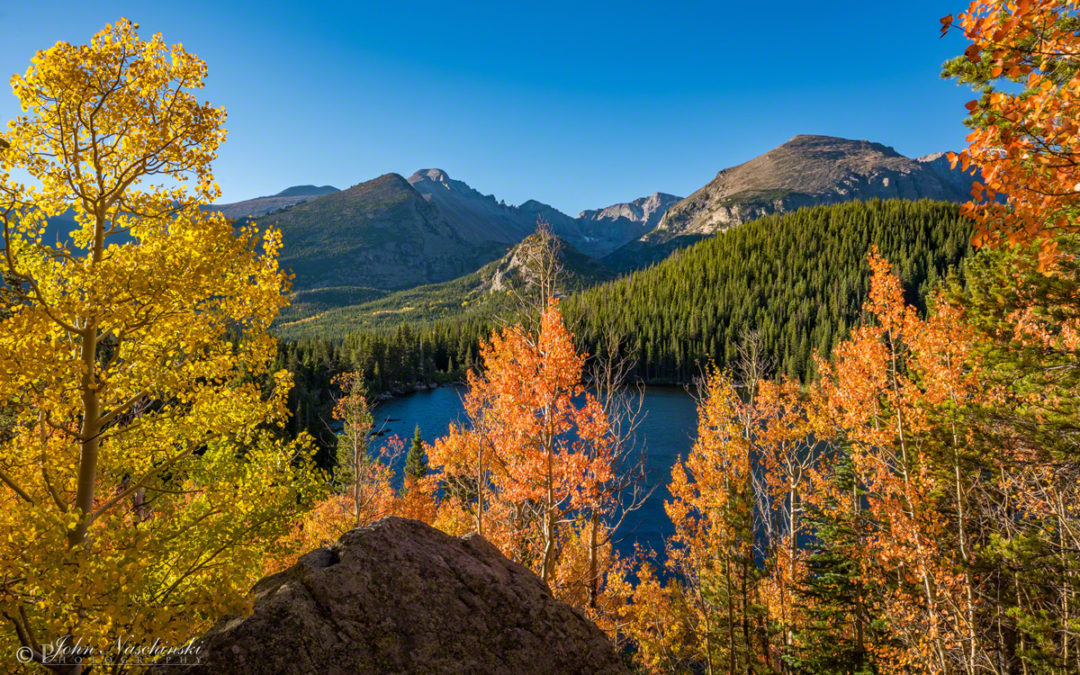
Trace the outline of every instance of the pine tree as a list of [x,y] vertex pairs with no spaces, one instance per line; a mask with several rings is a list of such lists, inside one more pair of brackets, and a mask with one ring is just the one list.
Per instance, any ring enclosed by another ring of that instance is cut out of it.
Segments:
[[406,481],[407,484],[411,478],[414,481],[418,481],[426,477],[429,471],[428,461],[424,448],[424,444],[419,425],[416,425],[413,440],[406,456],[404,470]]
[[880,639],[884,622],[870,613],[868,598],[870,593],[863,582],[862,561],[853,552],[861,547],[867,531],[872,526],[859,506],[864,494],[856,480],[851,458],[839,449],[827,479],[829,484],[807,510],[805,519],[815,535],[806,548],[806,578],[796,591],[797,601],[805,618],[798,636],[798,656],[789,656],[788,663],[802,672],[860,674],[878,672],[870,647]]

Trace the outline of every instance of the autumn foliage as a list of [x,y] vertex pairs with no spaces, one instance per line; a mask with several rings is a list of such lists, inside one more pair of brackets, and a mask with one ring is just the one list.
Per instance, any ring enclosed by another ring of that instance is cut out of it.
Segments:
[[[0,616],[4,622],[0,651],[7,660],[19,646],[30,659],[41,662],[46,646],[68,637],[105,651],[119,639],[136,646],[158,640],[180,646],[225,612],[245,609],[264,556],[316,489],[305,440],[286,444],[274,432],[287,415],[288,373],[270,371],[275,348],[267,329],[282,305],[287,278],[277,267],[278,233],[235,227],[203,206],[219,196],[209,164],[224,138],[224,111],[196,100],[207,70],[204,63],[178,45],[169,47],[159,35],[143,41],[132,23],[122,21],[99,32],[87,46],[61,42],[35,56],[27,72],[11,79],[24,114],[8,124],[0,152],[0,224],[3,228],[0,359]],[[75,225],[55,231],[46,219],[71,209]]]
[[433,466],[441,471],[448,500],[440,520],[452,529],[469,526],[497,545],[509,557],[526,565],[551,584],[557,595],[586,606],[589,547],[600,548],[602,540],[605,558],[612,555],[600,517],[612,509],[610,493],[603,488],[612,478],[612,441],[603,407],[582,385],[585,357],[577,352],[554,299],[542,313],[536,334],[516,325],[496,333],[481,349],[482,370],[470,373],[465,403],[469,425],[452,427],[448,435],[436,441],[429,454]]
[[[976,243],[991,244],[1002,241],[1014,244],[1042,238],[1046,248],[1055,245],[1051,235],[1077,231],[1077,195],[1080,191],[1080,80],[1077,76],[1076,56],[1080,47],[1080,4],[1074,0],[977,0],[963,13],[943,19],[943,30],[958,29],[971,43],[964,56],[946,65],[946,73],[981,88],[979,98],[968,103],[970,133],[968,148],[952,158],[963,169],[978,169],[982,176],[973,193],[974,200],[965,209],[980,227]],[[998,195],[1006,195],[1008,203],[995,200]]]
[[709,367],[700,382],[695,445],[672,469],[665,508],[674,530],[661,556],[622,561],[610,547],[617,520],[618,438],[602,401],[583,387],[585,356],[577,353],[554,298],[544,307],[536,330],[517,325],[496,332],[481,350],[481,367],[470,373],[465,403],[468,419],[431,445],[432,484],[406,490],[415,513],[452,533],[479,532],[550,584],[557,596],[589,612],[649,672],[964,673],[1072,672],[1080,670],[1077,576],[1080,572],[1080,453],[1076,431],[1080,407],[1080,241],[1077,237],[1076,100],[1077,4],[1069,0],[976,1],[960,17],[945,19],[973,41],[963,58],[946,65],[947,73],[982,89],[970,106],[970,146],[954,159],[963,169],[982,172],[965,213],[975,220],[979,256],[938,287],[923,313],[907,302],[899,276],[875,248],[866,257],[870,282],[859,322],[829,353],[816,356],[816,381],[803,384],[772,374],[756,349],[741,349],[732,372]]
[[[25,110],[0,139],[0,222],[4,233],[0,321],[0,613],[7,625],[0,646],[6,655],[21,647],[40,663],[44,645],[69,635],[96,642],[184,641],[224,613],[245,610],[257,574],[285,569],[300,555],[389,514],[422,520],[455,535],[476,531],[627,645],[627,654],[648,672],[999,673],[1080,672],[1080,170],[1078,166],[1080,4],[1075,0],[977,0],[942,28],[961,30],[972,44],[945,72],[981,89],[969,107],[970,145],[953,160],[982,176],[965,211],[975,222],[980,254],[937,289],[924,313],[907,303],[900,278],[875,248],[866,257],[870,283],[858,324],[815,362],[816,380],[802,384],[771,373],[749,335],[733,371],[709,367],[700,380],[695,444],[672,468],[665,507],[673,531],[661,556],[621,559],[612,544],[627,509],[626,429],[602,377],[590,374],[559,309],[554,258],[543,256],[538,321],[508,325],[483,342],[463,399],[467,419],[428,446],[417,435],[399,482],[399,439],[372,451],[373,419],[362,372],[334,380],[335,467],[328,477],[313,471],[307,441],[282,442],[275,428],[285,418],[289,376],[270,369],[274,342],[268,332],[288,284],[276,263],[278,233],[234,226],[201,206],[219,196],[209,165],[224,137],[224,112],[194,98],[206,70],[200,59],[121,20],[81,47],[58,43],[11,83]],[[77,224],[58,241],[47,221],[71,208]]]

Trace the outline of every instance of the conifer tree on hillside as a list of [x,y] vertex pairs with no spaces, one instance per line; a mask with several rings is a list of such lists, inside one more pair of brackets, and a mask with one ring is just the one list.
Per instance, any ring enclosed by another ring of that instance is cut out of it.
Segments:
[[404,470],[406,477],[418,481],[426,477],[429,471],[427,456],[424,448],[424,444],[419,424],[415,428],[413,440],[406,456]]

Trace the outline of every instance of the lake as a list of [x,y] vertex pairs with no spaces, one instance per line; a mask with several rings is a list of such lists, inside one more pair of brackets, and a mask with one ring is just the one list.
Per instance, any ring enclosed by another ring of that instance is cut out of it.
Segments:
[[[645,447],[649,487],[659,485],[642,507],[627,517],[617,536],[617,549],[624,554],[632,553],[636,543],[660,551],[672,530],[662,504],[670,497],[666,489],[672,467],[677,457],[685,457],[691,448],[696,430],[696,406],[691,396],[683,388],[658,386],[646,389],[643,408],[645,416],[636,433],[637,447]],[[401,436],[408,448],[416,426],[420,427],[424,440],[429,443],[446,433],[451,422],[465,420],[461,396],[464,390],[458,387],[441,387],[381,402],[374,411],[375,427],[383,432],[375,446],[380,448],[391,435]]]

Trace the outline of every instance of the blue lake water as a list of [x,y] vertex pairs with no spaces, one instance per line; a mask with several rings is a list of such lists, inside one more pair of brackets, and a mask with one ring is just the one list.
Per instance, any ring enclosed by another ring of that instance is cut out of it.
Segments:
[[[672,530],[664,510],[664,502],[670,496],[666,489],[672,466],[678,456],[685,457],[691,448],[696,430],[696,408],[692,397],[681,387],[651,387],[646,390],[643,408],[645,416],[636,433],[636,447],[645,447],[648,487],[658,486],[641,508],[627,516],[617,536],[617,548],[624,554],[632,553],[636,543],[659,551]],[[446,433],[451,422],[465,420],[461,397],[463,390],[456,387],[441,387],[382,402],[374,410],[375,427],[383,432],[375,446],[383,446],[392,435],[400,436],[408,446],[417,425],[425,441],[429,443]]]

